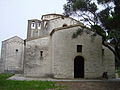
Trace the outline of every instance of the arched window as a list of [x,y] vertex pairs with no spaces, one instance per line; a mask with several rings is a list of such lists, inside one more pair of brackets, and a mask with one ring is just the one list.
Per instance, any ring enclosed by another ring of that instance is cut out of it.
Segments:
[[32,29],[36,29],[35,28],[36,24],[35,26],[35,21],[32,21],[31,26]]
[[62,28],[63,27],[67,27],[68,25],[67,24],[63,24]]

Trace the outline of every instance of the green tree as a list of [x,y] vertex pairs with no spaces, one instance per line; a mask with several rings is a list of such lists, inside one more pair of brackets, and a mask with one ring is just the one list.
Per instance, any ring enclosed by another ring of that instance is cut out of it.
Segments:
[[115,55],[116,56],[116,60],[119,61],[120,61],[120,0],[67,0],[67,2],[64,6],[64,10],[65,12],[63,13],[67,16],[73,15],[79,17],[81,22],[85,23],[86,25],[87,26],[88,26],[94,30],[95,30],[96,33],[102,36],[103,40],[103,45],[110,49]]

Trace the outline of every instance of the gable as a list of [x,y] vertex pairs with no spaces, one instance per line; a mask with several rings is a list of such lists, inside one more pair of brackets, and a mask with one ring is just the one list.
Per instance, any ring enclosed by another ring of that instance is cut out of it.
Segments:
[[19,42],[23,43],[25,41],[23,39],[17,36],[15,36],[10,38],[4,41],[8,43],[11,42]]

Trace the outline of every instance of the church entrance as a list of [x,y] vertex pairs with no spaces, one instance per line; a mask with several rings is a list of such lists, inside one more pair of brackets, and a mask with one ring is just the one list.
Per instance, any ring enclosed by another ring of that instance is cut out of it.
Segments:
[[74,78],[84,78],[84,58],[81,56],[77,56],[76,58],[75,56],[74,63]]

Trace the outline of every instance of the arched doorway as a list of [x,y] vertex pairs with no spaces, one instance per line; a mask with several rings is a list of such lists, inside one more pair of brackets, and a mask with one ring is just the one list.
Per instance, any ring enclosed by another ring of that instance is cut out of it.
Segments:
[[74,78],[84,78],[84,58],[81,56],[77,56],[76,58],[75,56],[74,63]]

